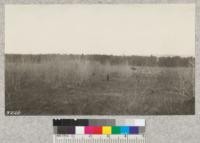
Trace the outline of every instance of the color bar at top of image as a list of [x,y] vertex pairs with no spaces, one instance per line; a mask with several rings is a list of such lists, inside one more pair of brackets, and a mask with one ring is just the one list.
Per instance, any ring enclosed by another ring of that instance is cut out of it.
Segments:
[[119,119],[117,120],[116,121],[116,126],[141,126],[139,127],[145,126],[145,119]]
[[143,119],[116,119],[118,120],[112,119],[76,119],[78,120],[72,119],[53,119],[53,126],[142,126],[140,127],[145,126],[145,120]]
[[116,124],[116,120],[114,119],[89,119],[89,126],[115,126]]
[[87,119],[76,119],[78,120],[72,119],[53,119],[53,126],[88,126],[89,124],[89,120]]
[[116,124],[116,120],[114,119],[76,119],[78,120],[72,119],[53,119],[53,126],[115,126]]

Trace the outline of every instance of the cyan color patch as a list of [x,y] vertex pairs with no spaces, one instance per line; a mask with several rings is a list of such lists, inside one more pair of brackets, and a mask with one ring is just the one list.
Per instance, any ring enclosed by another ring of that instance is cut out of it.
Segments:
[[120,133],[123,134],[129,134],[129,127],[127,126],[121,126],[120,129]]

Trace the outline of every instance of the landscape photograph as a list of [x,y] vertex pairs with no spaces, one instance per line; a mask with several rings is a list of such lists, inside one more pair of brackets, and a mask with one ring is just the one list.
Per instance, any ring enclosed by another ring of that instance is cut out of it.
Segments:
[[122,4],[116,5],[97,4],[93,5],[5,5],[5,114],[8,115],[191,115],[195,113],[195,8],[193,4]]

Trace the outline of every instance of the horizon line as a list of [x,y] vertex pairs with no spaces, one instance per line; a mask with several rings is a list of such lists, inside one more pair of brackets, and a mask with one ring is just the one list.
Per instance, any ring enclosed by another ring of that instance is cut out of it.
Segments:
[[152,54],[146,55],[142,55],[138,54],[130,55],[120,54],[122,55],[107,54],[80,54],[64,53],[3,53],[6,55],[93,55],[108,56],[117,56],[121,57],[123,56],[127,57],[136,56],[142,56],[140,57],[145,56],[151,57],[149,56],[160,57],[195,57],[195,55],[177,55],[173,54],[175,55],[169,55],[171,54],[167,55],[168,54],[164,55],[165,54],[161,55],[156,55]]

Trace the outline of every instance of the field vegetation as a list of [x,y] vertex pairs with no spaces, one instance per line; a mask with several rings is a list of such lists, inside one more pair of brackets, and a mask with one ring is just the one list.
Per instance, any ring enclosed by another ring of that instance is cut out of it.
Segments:
[[96,55],[86,56],[88,55],[6,55],[5,70],[5,91],[6,99],[5,103],[6,111],[19,111],[23,115],[59,115],[63,114],[74,115],[147,115],[180,114],[194,114],[195,97],[194,94],[194,58],[166,57],[157,58],[152,56],[150,57],[124,57]]

